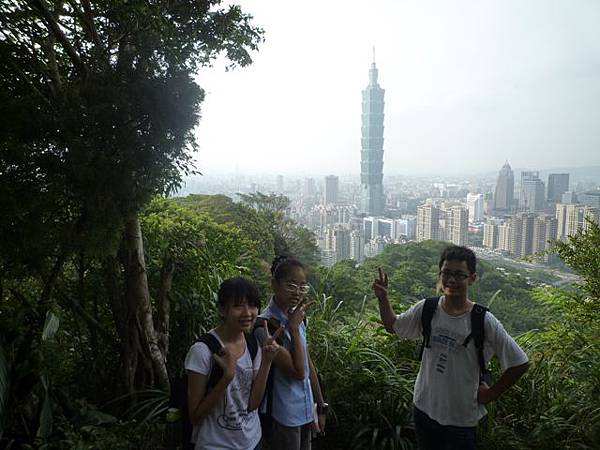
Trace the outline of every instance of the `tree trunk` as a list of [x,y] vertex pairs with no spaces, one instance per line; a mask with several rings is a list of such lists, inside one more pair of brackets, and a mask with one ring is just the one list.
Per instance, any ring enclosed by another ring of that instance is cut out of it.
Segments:
[[166,364],[166,356],[161,350],[158,334],[155,329],[149,292],[147,274],[145,264],[143,242],[140,223],[137,216],[127,221],[125,225],[123,244],[123,250],[125,285],[125,304],[127,309],[128,323],[128,331],[134,339],[133,343],[144,366],[144,373],[138,373],[138,383],[156,385],[169,393],[170,386]]

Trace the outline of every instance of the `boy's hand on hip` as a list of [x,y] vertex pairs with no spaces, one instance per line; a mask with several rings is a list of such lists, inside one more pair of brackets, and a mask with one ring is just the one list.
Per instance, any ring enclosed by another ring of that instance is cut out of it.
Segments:
[[496,400],[494,392],[485,382],[481,382],[478,389],[478,394],[477,399],[479,403],[484,405]]

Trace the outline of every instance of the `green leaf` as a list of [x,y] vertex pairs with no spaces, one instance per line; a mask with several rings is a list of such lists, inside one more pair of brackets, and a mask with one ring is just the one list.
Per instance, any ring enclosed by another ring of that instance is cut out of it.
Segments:
[[50,397],[46,395],[44,401],[40,415],[40,420],[39,425],[36,436],[39,438],[46,439],[49,437],[52,431],[53,422],[52,407],[52,403]]
[[56,315],[50,311],[48,311],[45,322],[42,334],[42,340],[44,341],[53,339],[59,327],[60,321]]

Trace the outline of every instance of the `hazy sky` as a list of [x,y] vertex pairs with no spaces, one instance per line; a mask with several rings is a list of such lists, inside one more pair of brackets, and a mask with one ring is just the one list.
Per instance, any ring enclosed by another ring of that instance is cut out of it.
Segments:
[[361,90],[368,85],[368,73],[374,45],[380,85],[385,89],[384,174],[469,173],[499,169],[507,158],[513,167],[546,168],[600,165],[600,1],[596,0],[437,0],[374,0],[366,1],[310,0],[240,0],[243,9],[254,16],[254,23],[266,30],[265,39],[251,66],[225,73],[223,63],[199,73],[198,82],[207,92],[196,137],[201,149],[196,156],[198,169],[207,174],[230,173],[337,174],[360,173]]

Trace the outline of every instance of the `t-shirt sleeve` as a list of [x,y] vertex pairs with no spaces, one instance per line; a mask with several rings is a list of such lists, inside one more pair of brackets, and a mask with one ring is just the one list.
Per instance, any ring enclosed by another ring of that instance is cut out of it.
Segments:
[[393,326],[394,331],[399,337],[418,340],[422,337],[421,316],[422,311],[425,300],[421,300],[413,305],[406,311],[398,315],[397,316]]
[[199,342],[201,343],[196,343],[191,347],[186,356],[184,365],[185,369],[205,375],[209,375],[213,362],[212,353],[206,344]]
[[488,312],[486,316],[485,331],[486,339],[489,343],[494,353],[498,359],[503,372],[512,367],[518,366],[528,362],[528,356],[520,347],[516,342],[506,331],[498,319],[492,314]]

